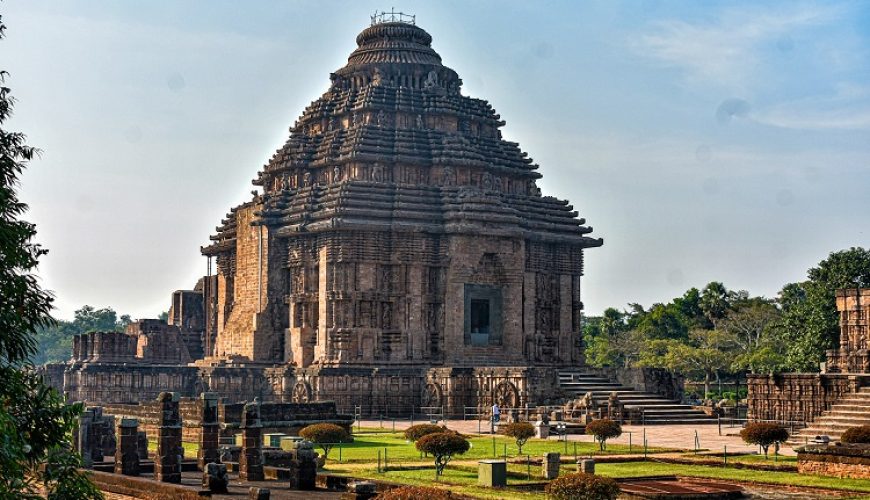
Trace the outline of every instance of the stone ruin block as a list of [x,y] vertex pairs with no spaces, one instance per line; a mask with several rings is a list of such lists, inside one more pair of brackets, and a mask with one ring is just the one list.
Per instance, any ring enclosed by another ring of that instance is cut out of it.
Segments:
[[560,461],[561,457],[559,452],[549,452],[544,454],[542,466],[542,475],[544,479],[549,480],[557,478],[559,476],[560,466]]
[[181,420],[179,410],[179,399],[177,393],[162,392],[158,397],[159,409],[157,432],[157,449],[155,457],[155,480],[162,482],[181,483],[181,462],[182,458],[181,435]]
[[266,488],[254,487],[249,488],[249,494],[248,496],[249,500],[270,500],[270,490]]
[[199,443],[199,449],[197,457],[200,469],[204,470],[207,463],[215,463],[220,461],[219,448],[219,439],[220,427],[218,419],[218,396],[214,393],[203,393],[200,398],[201,418],[201,431]]
[[229,480],[227,473],[227,467],[225,464],[211,463],[207,463],[203,469],[202,482],[202,487],[214,494],[223,493],[227,493],[227,491]]
[[241,422],[242,436],[242,448],[239,460],[239,477],[242,480],[253,481],[262,481],[264,477],[262,458],[262,449],[261,445],[262,427],[260,419],[260,403],[256,398],[254,402],[245,404]]
[[115,473],[132,476],[139,476],[140,470],[138,444],[138,421],[134,419],[121,418],[117,428],[117,445],[115,455]]

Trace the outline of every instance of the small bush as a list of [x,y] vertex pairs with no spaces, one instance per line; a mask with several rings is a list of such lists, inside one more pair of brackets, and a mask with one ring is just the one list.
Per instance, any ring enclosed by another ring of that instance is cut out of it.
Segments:
[[594,420],[587,424],[585,432],[590,435],[593,435],[598,442],[601,451],[606,450],[606,443],[607,439],[619,437],[622,433],[621,425],[618,423],[608,418],[601,418],[603,419]]
[[470,445],[469,441],[459,434],[451,432],[442,432],[440,433],[428,434],[419,439],[415,444],[416,448],[420,451],[433,455],[435,459],[436,472],[439,476],[444,472],[442,471],[453,455],[462,454],[466,452],[470,449]]
[[768,449],[771,444],[785,442],[789,436],[788,430],[777,424],[756,422],[747,424],[745,428],[741,430],[740,435],[744,442],[761,446],[766,458],[768,454]]
[[841,437],[840,442],[848,444],[870,444],[870,425],[864,425],[860,426],[852,427],[846,430]]
[[415,442],[425,435],[446,432],[449,430],[445,427],[432,424],[418,424],[410,427],[404,431],[404,437],[410,441]]
[[576,473],[556,478],[547,485],[546,490],[548,497],[554,500],[612,500],[616,499],[620,491],[618,484],[615,480],[597,475],[584,473]]
[[448,490],[430,487],[410,486],[401,486],[403,487],[393,488],[378,494],[374,500],[416,500],[420,499],[433,500],[462,500],[470,498],[463,495],[456,494]]
[[520,454],[522,454],[522,447],[535,433],[534,426],[527,422],[514,422],[506,425],[501,428],[502,433],[515,439]]
[[344,428],[338,425],[329,423],[322,423],[318,424],[313,424],[305,427],[299,431],[299,435],[303,438],[312,442],[320,446],[324,453],[324,463],[330,451],[336,443],[340,443],[351,442],[351,436]]

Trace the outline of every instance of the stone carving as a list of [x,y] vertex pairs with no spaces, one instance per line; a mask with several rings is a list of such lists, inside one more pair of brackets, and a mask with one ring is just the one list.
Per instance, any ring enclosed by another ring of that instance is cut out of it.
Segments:
[[518,391],[516,387],[513,383],[506,381],[501,382],[494,388],[492,397],[494,402],[498,404],[502,408],[516,408],[519,404],[519,400]]
[[482,189],[486,191],[488,191],[492,189],[493,185],[493,180],[492,175],[488,173],[484,173],[482,177],[481,184]]
[[310,187],[311,185],[311,173],[306,171],[303,175],[303,186],[306,187]]
[[381,86],[382,82],[382,76],[380,70],[381,69],[376,68],[372,76],[371,85],[374,86]]
[[341,169],[338,165],[333,168],[333,173],[332,180],[335,184],[341,181]]
[[422,129],[424,128],[424,124],[423,120],[422,115],[418,114],[416,116],[416,128],[418,129]]
[[425,385],[422,397],[421,406],[428,407],[439,407],[443,404],[441,387],[437,384],[430,382]]
[[429,72],[424,82],[423,86],[425,90],[431,90],[438,86],[438,75],[434,70]]
[[442,177],[442,184],[445,186],[454,186],[456,183],[456,175],[455,170],[451,167],[447,167],[443,170]]
[[376,124],[379,128],[386,125],[386,121],[385,114],[383,110],[379,110],[376,116]]
[[377,163],[372,167],[372,181],[377,182],[384,182],[384,168],[381,164]]
[[294,402],[299,403],[306,403],[310,401],[311,393],[310,387],[308,385],[305,381],[299,381],[294,385],[292,398]]

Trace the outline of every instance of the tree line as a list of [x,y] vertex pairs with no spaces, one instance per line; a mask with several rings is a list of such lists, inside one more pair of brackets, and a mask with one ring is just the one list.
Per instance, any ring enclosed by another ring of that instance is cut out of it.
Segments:
[[629,304],[627,309],[607,308],[600,317],[588,317],[583,329],[587,363],[594,367],[645,367],[662,368],[705,383],[705,396],[710,393],[710,383],[723,375],[737,375],[745,373],[808,372],[818,371],[826,350],[837,347],[839,336],[839,317],[836,310],[835,289],[870,286],[870,250],[855,247],[835,252],[807,271],[807,280],[785,285],[775,298],[752,296],[745,290],[729,290],[722,282],[711,282],[702,289],[692,288],[669,302],[653,304],[648,310],[636,303]]

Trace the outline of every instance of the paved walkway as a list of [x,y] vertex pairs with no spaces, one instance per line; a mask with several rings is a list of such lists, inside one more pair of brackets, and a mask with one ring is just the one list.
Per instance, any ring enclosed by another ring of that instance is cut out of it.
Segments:
[[[661,447],[694,450],[696,431],[701,449],[707,449],[713,452],[724,452],[726,445],[728,453],[739,452],[757,452],[759,447],[748,445],[739,437],[740,427],[721,426],[721,436],[718,424],[665,425],[652,425],[648,426],[630,425],[623,425],[623,436],[607,442],[642,447],[645,434],[649,447]],[[397,431],[407,428],[411,423],[407,420],[399,420],[386,419],[382,420],[365,420],[361,422],[362,427],[381,427],[392,430],[394,425]],[[448,420],[444,422],[448,428],[466,434],[477,434],[479,425],[477,420]],[[585,435],[568,435],[568,441],[594,442],[593,436]],[[779,452],[783,455],[795,455],[794,451],[786,445]],[[488,433],[489,421],[481,421],[480,426],[482,433]],[[414,424],[424,422],[417,420]]]

